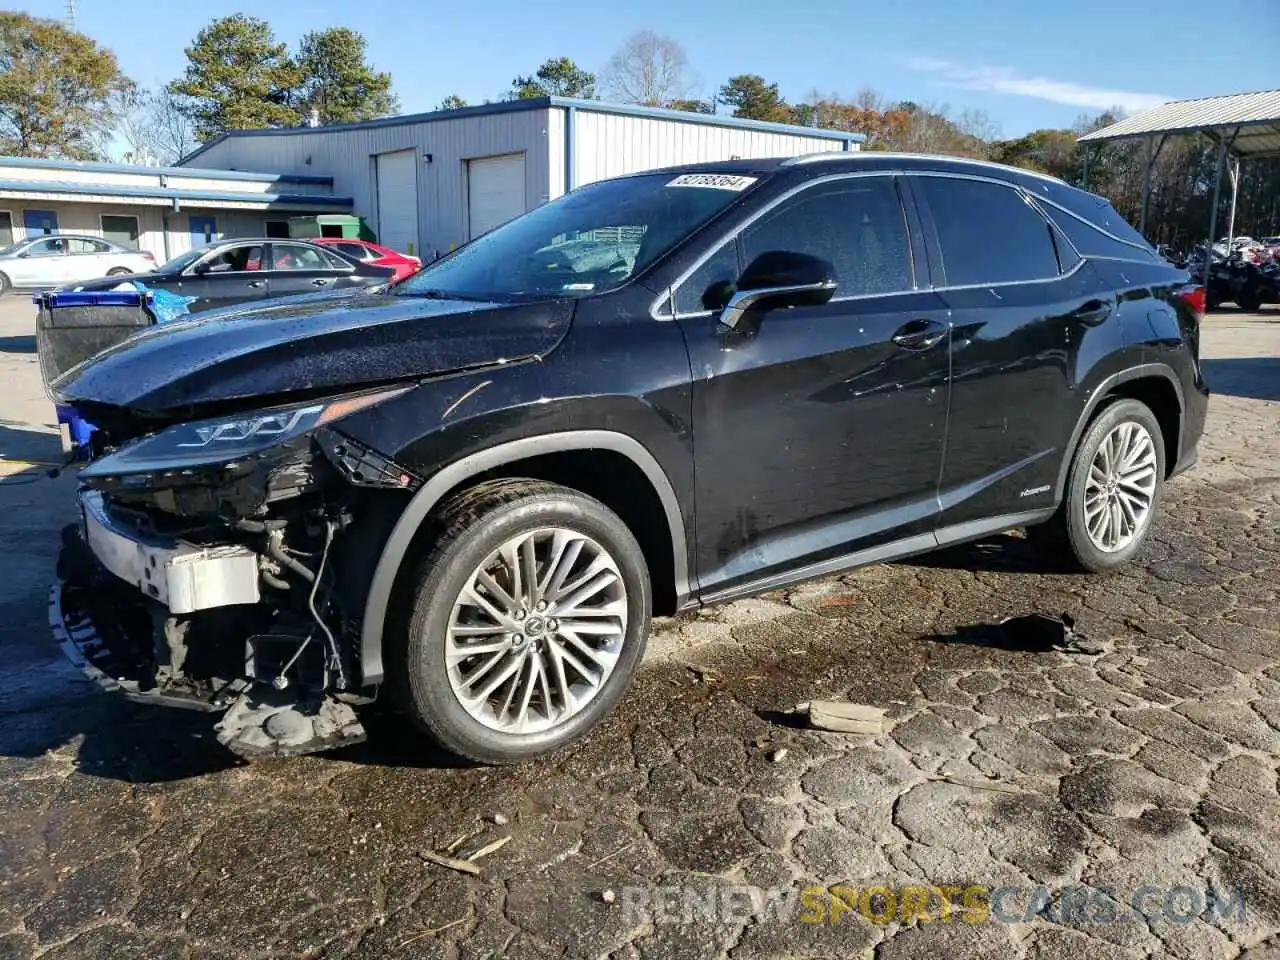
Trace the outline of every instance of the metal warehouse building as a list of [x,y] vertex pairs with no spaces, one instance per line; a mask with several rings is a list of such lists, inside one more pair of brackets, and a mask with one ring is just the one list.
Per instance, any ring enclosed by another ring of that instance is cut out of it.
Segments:
[[320,176],[136,166],[119,164],[63,161],[0,156],[0,247],[29,237],[61,233],[99,236],[154,255],[161,262],[211,240],[237,236],[288,235],[288,218],[299,215],[352,212],[352,198],[333,195],[331,178]]
[[183,160],[183,166],[224,170],[271,170],[282,176],[320,176],[332,179],[334,192],[353,199],[354,212],[365,217],[384,245],[431,258],[580,185],[612,176],[681,163],[794,155],[831,150],[858,150],[860,134],[592,101],[547,97],[326,127],[235,131],[220,135]]

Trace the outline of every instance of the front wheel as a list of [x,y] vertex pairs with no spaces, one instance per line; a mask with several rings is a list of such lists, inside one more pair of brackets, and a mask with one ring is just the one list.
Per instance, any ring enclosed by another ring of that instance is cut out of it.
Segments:
[[1121,399],[1107,406],[1088,427],[1073,456],[1062,503],[1057,513],[1046,523],[1027,532],[1032,541],[1071,567],[1091,572],[1109,571],[1131,560],[1146,539],[1159,506],[1165,474],[1166,454],[1160,425],[1148,406],[1134,399]]
[[126,268],[120,267],[110,269],[107,273],[107,276],[116,276],[131,275],[132,271]]
[[11,285],[9,278],[4,273],[0,272],[0,295],[7,293]]
[[401,704],[430,737],[452,752],[481,763],[516,763],[549,752],[585,735],[613,710],[629,683],[646,645],[650,616],[650,581],[642,550],[620,518],[597,500],[569,488],[532,480],[498,480],[458,494],[436,515],[437,536],[417,575],[412,614],[392,660]]

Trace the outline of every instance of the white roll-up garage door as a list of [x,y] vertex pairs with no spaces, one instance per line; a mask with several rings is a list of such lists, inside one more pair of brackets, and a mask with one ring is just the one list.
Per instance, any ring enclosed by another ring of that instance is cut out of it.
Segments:
[[468,160],[468,191],[469,237],[474,238],[525,212],[524,154],[511,154],[500,156]]
[[378,227],[378,243],[401,252],[418,254],[418,211],[416,150],[411,149],[376,155]]

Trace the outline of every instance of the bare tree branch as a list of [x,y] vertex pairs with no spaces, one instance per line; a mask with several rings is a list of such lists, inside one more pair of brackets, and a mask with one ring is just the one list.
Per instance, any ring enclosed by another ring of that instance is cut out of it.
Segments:
[[651,106],[665,106],[668,102],[684,97],[693,84],[688,76],[688,58],[683,48],[670,37],[647,30],[632,34],[618,52],[612,57],[603,74],[604,86],[611,96],[620,101]]
[[120,97],[117,135],[125,146],[122,159],[126,162],[148,165],[173,165],[195,147],[194,130],[190,117],[181,109],[180,98],[165,89],[155,91],[133,90]]

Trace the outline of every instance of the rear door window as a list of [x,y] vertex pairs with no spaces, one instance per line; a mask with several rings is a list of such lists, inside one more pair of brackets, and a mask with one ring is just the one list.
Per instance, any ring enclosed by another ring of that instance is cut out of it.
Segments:
[[1059,276],[1059,264],[1048,222],[1014,188],[992,182],[951,177],[920,176],[914,181],[930,211],[941,253],[946,286],[980,285],[1049,279]]
[[278,271],[301,270],[317,270],[336,269],[333,262],[326,259],[319,249],[295,244],[278,244],[272,244],[272,269]]

